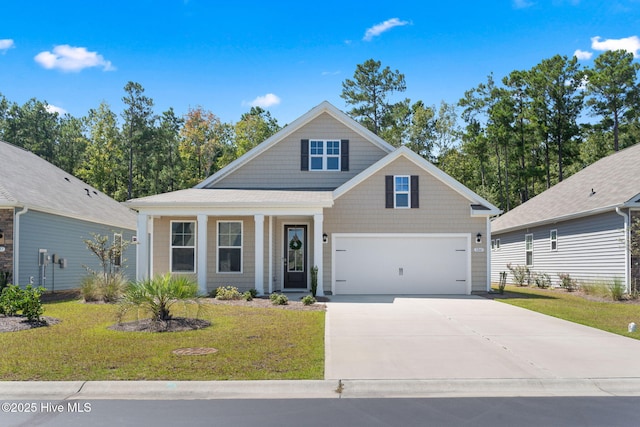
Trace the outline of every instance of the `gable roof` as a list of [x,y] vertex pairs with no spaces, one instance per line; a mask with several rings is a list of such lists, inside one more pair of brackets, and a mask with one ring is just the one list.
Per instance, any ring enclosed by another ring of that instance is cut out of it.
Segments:
[[613,210],[617,207],[621,207],[638,205],[640,194],[640,143],[632,146],[601,159],[512,210],[492,221],[492,232],[503,232],[526,227],[591,215]]
[[450,176],[422,157],[405,146],[402,146],[375,163],[347,182],[333,191],[333,198],[337,199],[400,157],[404,157],[411,161],[429,173],[466,199],[471,203],[472,214],[480,216],[490,216],[497,215],[502,212],[489,202]]
[[369,130],[341,111],[327,101],[322,102],[269,138],[262,142],[252,149],[231,163],[198,184],[193,188],[205,188],[220,180],[250,161],[285,138],[298,130],[322,114],[326,113],[386,152],[392,152],[395,148]]
[[0,158],[2,162],[0,169],[0,208],[5,207],[12,208],[26,207],[35,210],[131,230],[136,229],[136,215],[132,211],[106,195],[34,154],[16,146],[0,141]]

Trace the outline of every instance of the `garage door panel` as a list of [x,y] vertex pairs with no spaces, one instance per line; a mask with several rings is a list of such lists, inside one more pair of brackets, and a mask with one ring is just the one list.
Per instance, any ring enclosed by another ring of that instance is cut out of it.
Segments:
[[336,236],[334,250],[335,276],[334,291],[338,294],[468,294],[469,239],[466,235],[458,236],[412,235],[404,236],[368,235],[366,236]]

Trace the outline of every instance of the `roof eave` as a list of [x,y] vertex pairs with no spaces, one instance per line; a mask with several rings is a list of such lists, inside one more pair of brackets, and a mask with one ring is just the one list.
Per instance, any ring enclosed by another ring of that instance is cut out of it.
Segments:
[[492,229],[492,233],[505,233],[523,229],[530,228],[577,219],[600,214],[615,210],[618,207],[626,207],[621,205],[612,205],[592,210],[569,214],[557,217],[549,218],[537,221],[527,223],[519,224],[515,226],[508,227],[495,230]]

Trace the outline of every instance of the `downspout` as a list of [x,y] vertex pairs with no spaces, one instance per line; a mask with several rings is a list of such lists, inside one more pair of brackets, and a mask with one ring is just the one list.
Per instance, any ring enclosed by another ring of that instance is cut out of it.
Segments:
[[13,244],[13,284],[19,284],[19,257],[20,225],[20,216],[28,212],[28,207],[24,207],[20,212],[16,212],[14,216]]
[[629,229],[629,215],[621,211],[620,207],[616,207],[616,213],[624,218],[624,237],[625,259],[625,284],[626,292],[631,293],[629,272],[630,264],[630,252]]

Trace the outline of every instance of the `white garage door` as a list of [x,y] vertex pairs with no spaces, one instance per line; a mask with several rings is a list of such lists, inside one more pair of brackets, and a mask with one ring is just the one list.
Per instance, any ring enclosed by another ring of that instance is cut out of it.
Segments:
[[333,239],[333,293],[338,294],[469,294],[471,289],[470,266],[470,237],[466,235],[414,234],[407,235],[391,234],[334,234]]

